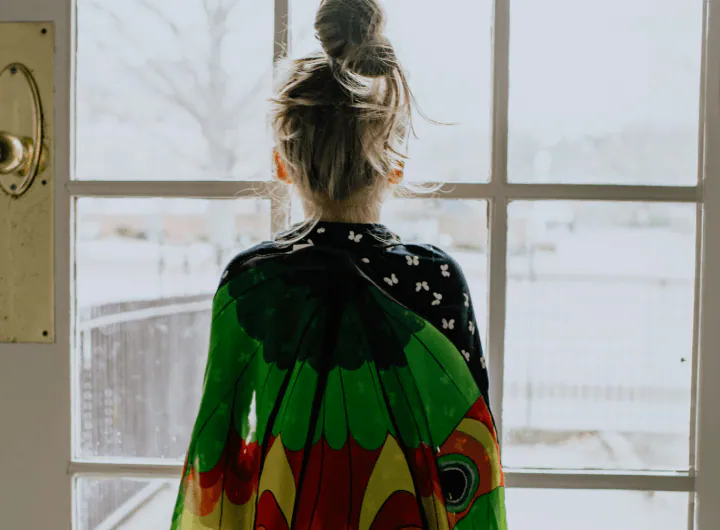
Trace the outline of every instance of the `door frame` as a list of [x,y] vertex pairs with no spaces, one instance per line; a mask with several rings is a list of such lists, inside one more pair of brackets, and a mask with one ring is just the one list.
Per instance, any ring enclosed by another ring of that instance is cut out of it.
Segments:
[[69,181],[71,164],[71,76],[73,41],[71,20],[72,0],[5,0],[0,14],[0,22],[28,21],[53,23],[55,42],[54,74],[55,82],[54,145],[51,150],[55,171],[54,223],[55,227],[54,261],[55,273],[55,344],[0,344],[0,419],[3,425],[3,435],[0,444],[0,468],[4,477],[0,481],[0,508],[2,512],[2,526],[9,528],[57,528],[70,529],[72,525],[72,480],[67,470],[71,452],[71,365],[70,361],[71,277],[71,204],[66,185]]

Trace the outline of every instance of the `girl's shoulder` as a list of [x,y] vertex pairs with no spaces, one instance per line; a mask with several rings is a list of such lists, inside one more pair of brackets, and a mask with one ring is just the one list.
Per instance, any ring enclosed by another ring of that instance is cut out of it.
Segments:
[[432,244],[416,243],[402,243],[399,247],[403,247],[410,253],[428,259],[439,261],[454,261],[452,257],[444,250]]
[[314,257],[321,260],[328,250],[333,250],[332,254],[341,254],[352,260],[356,261],[359,268],[372,278],[376,276],[383,282],[385,277],[392,278],[392,274],[412,280],[412,286],[435,277],[449,287],[453,284],[465,287],[466,281],[460,265],[450,254],[435,245],[419,243],[407,243],[397,240],[393,242],[348,248],[329,249],[308,244],[303,241],[296,244],[289,245],[273,240],[263,242],[237,254],[225,269],[221,279],[221,285],[263,262],[280,260],[289,265],[301,265]]
[[[426,291],[431,294],[437,293],[446,297],[453,294],[453,299],[467,292],[469,288],[464,274],[460,265],[452,256],[442,249],[432,244],[407,243],[386,246],[383,250],[381,258],[368,263],[368,276],[376,280],[380,280],[381,285],[387,284],[393,290],[405,291],[407,289],[420,293]],[[385,279],[390,278],[392,285]]]
[[225,268],[220,281],[221,286],[248,269],[254,267],[259,259],[263,259],[270,258],[275,255],[282,254],[282,248],[275,241],[265,241],[238,253]]
[[440,270],[452,274],[456,274],[463,278],[462,269],[459,263],[448,253],[442,249],[432,244],[412,243],[403,243],[403,244],[392,246],[387,248],[387,253],[413,257],[417,257],[420,262],[432,263],[439,266]]

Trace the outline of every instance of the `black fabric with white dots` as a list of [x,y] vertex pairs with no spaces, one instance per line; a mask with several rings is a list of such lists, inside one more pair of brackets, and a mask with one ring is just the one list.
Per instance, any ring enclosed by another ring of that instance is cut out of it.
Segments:
[[456,261],[443,251],[432,245],[404,243],[383,225],[320,222],[309,231],[300,227],[279,235],[275,240],[263,243],[237,256],[223,274],[223,283],[243,269],[244,264],[256,257],[300,252],[311,247],[328,247],[334,250],[348,252],[368,278],[381,287],[396,300],[432,324],[446,335],[462,354],[488,404],[488,373],[479,335],[468,286],[462,271]]

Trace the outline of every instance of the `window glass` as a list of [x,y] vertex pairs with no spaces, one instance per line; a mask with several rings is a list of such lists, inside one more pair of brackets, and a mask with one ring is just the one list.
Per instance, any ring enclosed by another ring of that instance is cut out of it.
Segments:
[[104,0],[78,0],[75,117],[75,177],[81,179],[116,180],[216,180],[221,179],[266,180],[270,178],[270,139],[266,125],[267,101],[271,91],[274,26],[273,1],[125,0],[117,3]]
[[703,1],[699,0],[564,0],[513,0],[511,4],[509,178],[514,182],[551,183],[673,185],[692,185],[697,182],[698,132]]
[[240,251],[269,237],[269,201],[256,199],[221,201],[190,199],[102,199],[84,198],[77,201],[76,291],[77,325],[76,366],[80,392],[75,398],[76,419],[79,423],[79,452],[82,457],[137,457],[183,459],[199,404],[209,341],[211,300],[225,265]]
[[695,264],[695,209],[694,205],[566,202],[512,202],[509,214],[508,299],[503,417],[505,464],[512,467],[644,470],[688,469]]

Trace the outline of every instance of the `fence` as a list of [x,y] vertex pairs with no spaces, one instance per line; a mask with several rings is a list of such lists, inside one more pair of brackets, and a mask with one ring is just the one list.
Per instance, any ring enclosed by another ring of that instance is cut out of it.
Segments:
[[[87,456],[154,457],[181,458],[186,450],[191,428],[200,398],[210,323],[211,296],[195,296],[149,301],[108,304],[92,308],[79,314],[78,341],[81,397],[80,402],[80,441],[83,454]],[[169,486],[165,483],[157,484],[126,480],[88,480],[81,489],[82,522],[88,526],[80,530],[113,530],[143,502]]]

